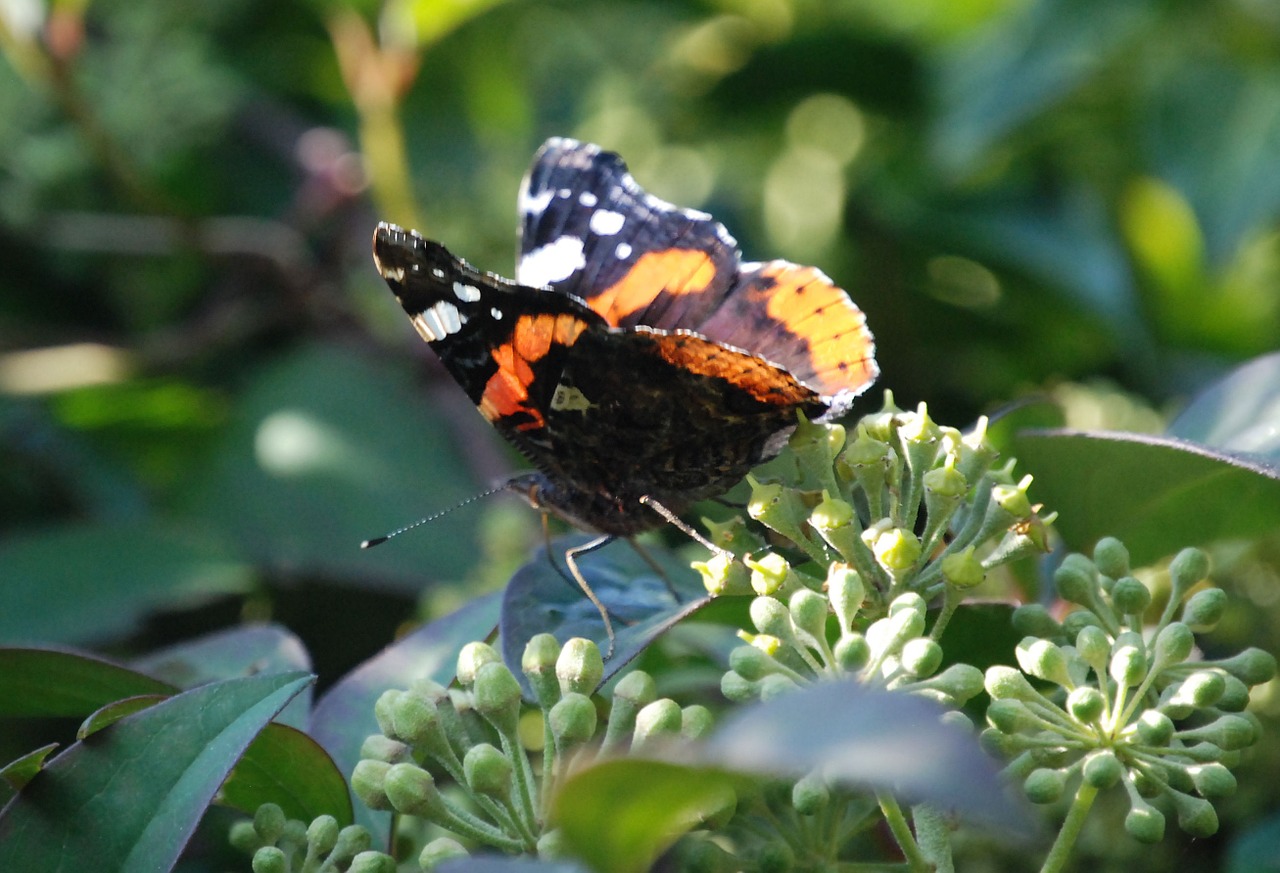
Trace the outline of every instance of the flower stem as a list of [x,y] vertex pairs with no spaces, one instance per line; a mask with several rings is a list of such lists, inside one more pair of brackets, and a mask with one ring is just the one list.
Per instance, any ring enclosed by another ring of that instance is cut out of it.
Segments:
[[1077,790],[1075,797],[1060,831],[1041,868],[1041,873],[1057,873],[1064,868],[1098,792],[1097,788],[1082,782]]
[[886,792],[876,792],[877,800],[883,815],[908,864],[909,869],[915,873],[930,873],[934,868],[923,855],[901,808],[894,797]]

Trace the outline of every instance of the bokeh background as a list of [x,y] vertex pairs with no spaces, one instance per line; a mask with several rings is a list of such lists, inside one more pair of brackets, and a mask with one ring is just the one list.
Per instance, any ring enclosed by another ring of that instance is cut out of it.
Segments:
[[[388,641],[402,623],[501,584],[541,536],[536,516],[502,497],[467,506],[383,548],[361,553],[358,542],[460,501],[518,465],[413,333],[371,265],[368,242],[377,219],[413,225],[482,268],[512,274],[516,190],[533,151],[551,134],[589,139],[623,154],[640,183],[662,197],[712,212],[732,230],[750,259],[781,257],[820,265],[864,307],[879,345],[883,382],[904,406],[926,401],[937,420],[960,427],[1021,397],[1050,396],[1073,425],[1156,432],[1197,391],[1241,363],[1280,346],[1280,5],[1271,0],[679,0],[664,2],[437,0],[218,0],[0,0],[0,641],[87,646],[124,657],[246,620],[273,619],[296,630],[326,683]],[[1266,640],[1277,603],[1276,541],[1253,544],[1236,590],[1256,612],[1246,633]],[[1219,846],[1268,820],[1267,786],[1243,793]]]

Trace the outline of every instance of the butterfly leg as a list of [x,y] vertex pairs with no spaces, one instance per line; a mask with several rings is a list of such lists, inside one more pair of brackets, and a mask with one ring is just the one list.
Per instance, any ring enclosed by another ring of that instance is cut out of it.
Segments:
[[565,560],[573,579],[593,605],[597,608],[603,621],[608,639],[608,650],[604,657],[606,661],[612,657],[615,647],[615,636],[612,622],[607,610],[581,573],[576,560],[579,556],[595,551],[614,541],[616,537],[610,534],[605,534],[579,546],[569,549],[565,553]]

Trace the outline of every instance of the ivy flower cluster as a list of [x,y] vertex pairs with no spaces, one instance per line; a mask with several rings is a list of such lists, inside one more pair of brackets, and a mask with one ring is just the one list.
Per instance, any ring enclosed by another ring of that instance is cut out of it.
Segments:
[[[1144,623],[1153,601],[1149,588],[1131,574],[1128,552],[1119,541],[1108,537],[1097,544],[1091,559],[1079,554],[1068,556],[1054,575],[1060,597],[1078,607],[1058,623],[1041,606],[1023,606],[1015,615],[1015,625],[1029,634],[1017,647],[1018,670],[1000,665],[987,670],[985,685],[993,701],[987,711],[986,745],[1013,759],[1007,770],[1019,778],[1032,801],[1047,803],[1059,800],[1073,780],[1079,780],[1063,836],[1070,833],[1073,817],[1083,818],[1098,791],[1122,785],[1130,804],[1124,827],[1137,840],[1157,843],[1164,835],[1166,810],[1172,809],[1180,828],[1194,836],[1209,836],[1219,828],[1213,801],[1233,792],[1237,782],[1229,769],[1239,763],[1241,750],[1255,742],[1260,726],[1255,716],[1245,711],[1250,687],[1274,678],[1277,660],[1270,654],[1254,647],[1227,659],[1201,659],[1196,653],[1195,634],[1211,630],[1221,618],[1227,598],[1224,591],[1207,583],[1208,559],[1202,551],[1189,547],[1176,556],[1169,567],[1169,597],[1154,625]],[[1027,675],[1049,687],[1033,686]]]
[[372,837],[366,829],[358,825],[340,826],[334,817],[327,815],[319,816],[309,824],[287,818],[280,806],[269,802],[258,808],[252,821],[237,822],[230,831],[230,843],[239,849],[253,855],[252,867],[255,873],[396,873],[396,863],[389,855],[371,849]]
[[[576,637],[562,647],[549,633],[533,637],[523,654],[522,667],[542,719],[542,768],[533,768],[521,729],[526,710],[519,681],[494,649],[483,643],[469,643],[459,655],[457,687],[447,688],[431,681],[418,681],[410,689],[385,691],[374,708],[381,732],[368,738],[352,777],[352,788],[366,805],[424,819],[470,842],[510,853],[536,854],[547,859],[560,856],[559,832],[546,826],[549,803],[559,781],[581,757],[626,753],[667,736],[698,737],[711,727],[711,714],[702,706],[681,707],[670,699],[657,697],[654,680],[643,671],[633,671],[616,682],[603,724],[592,696],[603,677],[603,657],[594,642]],[[445,836],[425,845],[418,862],[425,871],[450,858],[468,854],[460,841]],[[440,782],[450,783],[454,790],[442,790]]]
[[[896,409],[889,394],[882,410],[859,421],[850,442],[842,425],[802,422],[790,440],[788,452],[774,465],[779,480],[763,481],[750,477],[749,515],[786,541],[782,549],[770,548],[739,519],[711,526],[713,540],[726,551],[695,565],[711,593],[755,594],[750,613],[756,634],[743,634],[749,644],[735,649],[721,689],[733,701],[762,697],[823,676],[855,674],[865,681],[924,694],[955,707],[981,691],[981,672],[961,664],[935,676],[943,656],[937,641],[966,592],[983,582],[991,569],[1022,556],[1046,551],[1051,515],[1045,518],[1028,497],[1029,475],[1015,482],[1012,461],[997,467],[998,453],[986,438],[985,419],[969,434],[933,423],[923,403],[915,413]],[[943,594],[943,610],[926,635],[925,607]],[[834,613],[839,635],[829,644],[828,615]]]

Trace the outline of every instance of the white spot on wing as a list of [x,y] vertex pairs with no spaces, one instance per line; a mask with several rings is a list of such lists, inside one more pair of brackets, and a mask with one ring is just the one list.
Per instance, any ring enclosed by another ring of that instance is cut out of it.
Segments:
[[622,228],[625,222],[625,216],[621,213],[608,210],[599,210],[591,214],[589,222],[589,227],[592,232],[601,236],[609,236],[618,233]]
[[540,215],[551,201],[554,192],[545,190],[536,195],[532,195],[525,189],[520,196],[519,209],[522,214],[532,216]]
[[438,342],[460,331],[466,319],[450,301],[438,301],[412,319],[412,323],[422,337],[429,342]]
[[461,283],[456,280],[453,284],[454,294],[460,301],[466,303],[475,302],[479,300],[481,296],[479,289],[474,285]]
[[582,240],[571,236],[563,236],[524,255],[519,262],[516,275],[517,281],[527,286],[542,287],[567,278],[585,265],[585,259]]
[[503,318],[503,314],[501,310],[497,307],[491,307],[490,312],[493,319],[499,321]]
[[616,257],[620,260],[625,260],[632,254],[632,246],[625,242],[623,242],[618,244],[615,250]]
[[589,191],[583,191],[579,196],[579,201],[581,205],[588,208],[592,208],[598,203],[598,199],[596,195]]

